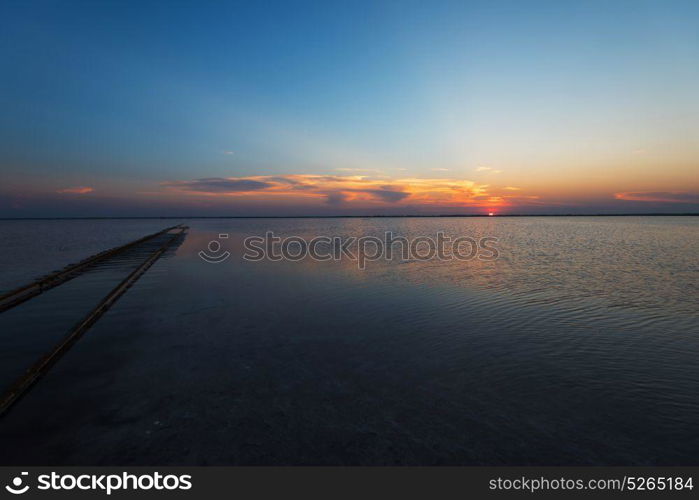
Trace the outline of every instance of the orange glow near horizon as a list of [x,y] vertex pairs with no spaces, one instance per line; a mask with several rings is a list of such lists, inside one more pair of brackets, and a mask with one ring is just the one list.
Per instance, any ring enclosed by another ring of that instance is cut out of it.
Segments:
[[490,186],[469,180],[445,178],[428,179],[418,178],[402,178],[392,179],[361,176],[310,175],[290,175],[213,178],[206,178],[189,181],[176,181],[163,183],[164,190],[193,196],[216,197],[240,197],[261,199],[282,198],[324,202],[333,205],[343,204],[384,205],[440,205],[456,207],[480,207],[505,206],[510,203],[504,197],[495,195],[489,192]]
[[242,203],[273,206],[318,206],[349,207],[381,210],[388,207],[435,211],[445,209],[475,208],[490,216],[505,211],[536,209],[544,207],[583,206],[590,200],[611,200],[644,202],[691,203],[699,202],[699,197],[691,192],[668,191],[664,192],[638,191],[616,192],[600,187],[574,185],[555,187],[549,184],[526,187],[524,182],[515,187],[510,183],[493,184],[500,179],[490,179],[490,183],[474,180],[444,177],[432,178],[348,175],[288,174],[239,177],[214,177],[180,181],[168,181],[160,184],[161,190],[152,194],[167,196],[185,196],[190,199],[222,203],[234,199]]

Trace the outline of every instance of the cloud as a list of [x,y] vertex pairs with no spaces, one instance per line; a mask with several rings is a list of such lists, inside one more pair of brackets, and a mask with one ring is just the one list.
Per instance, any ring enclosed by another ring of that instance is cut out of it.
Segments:
[[511,186],[507,186],[503,188],[504,190],[513,191],[518,191],[522,188]]
[[326,193],[326,202],[330,205],[339,205],[343,203],[346,199],[346,195],[342,192],[332,192],[330,193]]
[[379,190],[372,190],[358,191],[360,192],[364,192],[374,196],[379,199],[383,201],[392,203],[401,201],[411,195],[410,193],[401,191],[397,191],[385,189]]
[[480,166],[476,168],[477,173],[478,172],[489,172],[494,174],[498,174],[502,173],[502,170],[494,169],[492,167],[486,166]]
[[235,152],[231,150],[230,150],[223,151],[223,154],[226,155],[233,155],[234,153]]
[[383,171],[375,169],[355,168],[337,168],[334,170],[345,172],[369,173],[380,173]]
[[614,195],[615,199],[630,201],[654,202],[673,203],[699,203],[699,193],[681,192],[621,192]]
[[288,175],[216,178],[204,178],[185,181],[168,181],[160,184],[168,191],[191,195],[218,197],[222,196],[237,197],[245,196],[269,201],[283,198],[312,201],[313,199],[333,205],[348,204],[372,205],[381,204],[399,204],[407,200],[423,205],[437,205],[445,203],[456,206],[478,206],[487,195],[487,185],[461,179],[422,179],[418,178],[374,179],[360,175],[324,175],[294,174]]
[[179,181],[162,184],[168,187],[173,187],[178,188],[183,191],[190,191],[206,193],[227,193],[246,192],[262,190],[271,187],[273,184],[256,180],[247,179],[223,178],[203,178],[190,181]]
[[75,194],[85,194],[93,192],[95,190],[91,187],[83,186],[78,186],[72,187],[56,190],[57,193]]
[[445,168],[433,168],[430,170],[435,171],[449,171],[449,169]]

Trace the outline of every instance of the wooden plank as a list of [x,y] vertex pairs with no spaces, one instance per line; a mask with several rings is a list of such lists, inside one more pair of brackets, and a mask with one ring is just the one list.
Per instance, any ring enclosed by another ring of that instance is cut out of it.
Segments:
[[10,309],[40,294],[72,279],[91,266],[116,255],[137,245],[143,243],[177,228],[182,227],[181,224],[165,229],[118,247],[107,250],[91,256],[75,264],[70,265],[60,270],[50,274],[32,283],[15,289],[0,296],[0,313]]
[[6,414],[13,405],[17,403],[86,332],[163,254],[176,239],[186,231],[187,226],[177,226],[179,232],[175,234],[153,253],[103,298],[101,302],[66,335],[63,340],[48,353],[31,366],[27,371],[0,399],[0,417]]

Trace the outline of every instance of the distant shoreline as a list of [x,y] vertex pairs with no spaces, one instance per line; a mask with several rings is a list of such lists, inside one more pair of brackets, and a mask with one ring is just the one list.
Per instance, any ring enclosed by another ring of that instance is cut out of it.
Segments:
[[370,218],[483,218],[530,217],[631,217],[635,216],[654,217],[684,217],[699,216],[699,213],[629,213],[625,214],[495,214],[491,215],[485,214],[460,214],[452,215],[446,214],[434,215],[317,215],[281,216],[116,216],[94,217],[0,217],[0,220],[158,220],[181,219],[313,219]]

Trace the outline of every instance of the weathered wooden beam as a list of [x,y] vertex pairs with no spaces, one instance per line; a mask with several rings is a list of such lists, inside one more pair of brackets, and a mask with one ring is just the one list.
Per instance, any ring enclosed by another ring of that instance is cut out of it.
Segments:
[[40,294],[72,279],[91,266],[131,248],[177,228],[183,226],[180,224],[152,234],[118,247],[107,250],[91,256],[75,264],[70,265],[60,270],[39,279],[29,284],[15,289],[4,294],[0,295],[0,312],[6,311]]
[[77,324],[73,327],[60,343],[30,367],[25,374],[10,387],[0,399],[0,417],[6,414],[12,406],[18,402],[83,335],[126,291],[130,287],[157,261],[174,241],[186,231],[187,226],[176,226],[165,231],[177,228],[180,230],[159,248],[148,256],[146,260],[142,263],[104,297],[98,305]]

